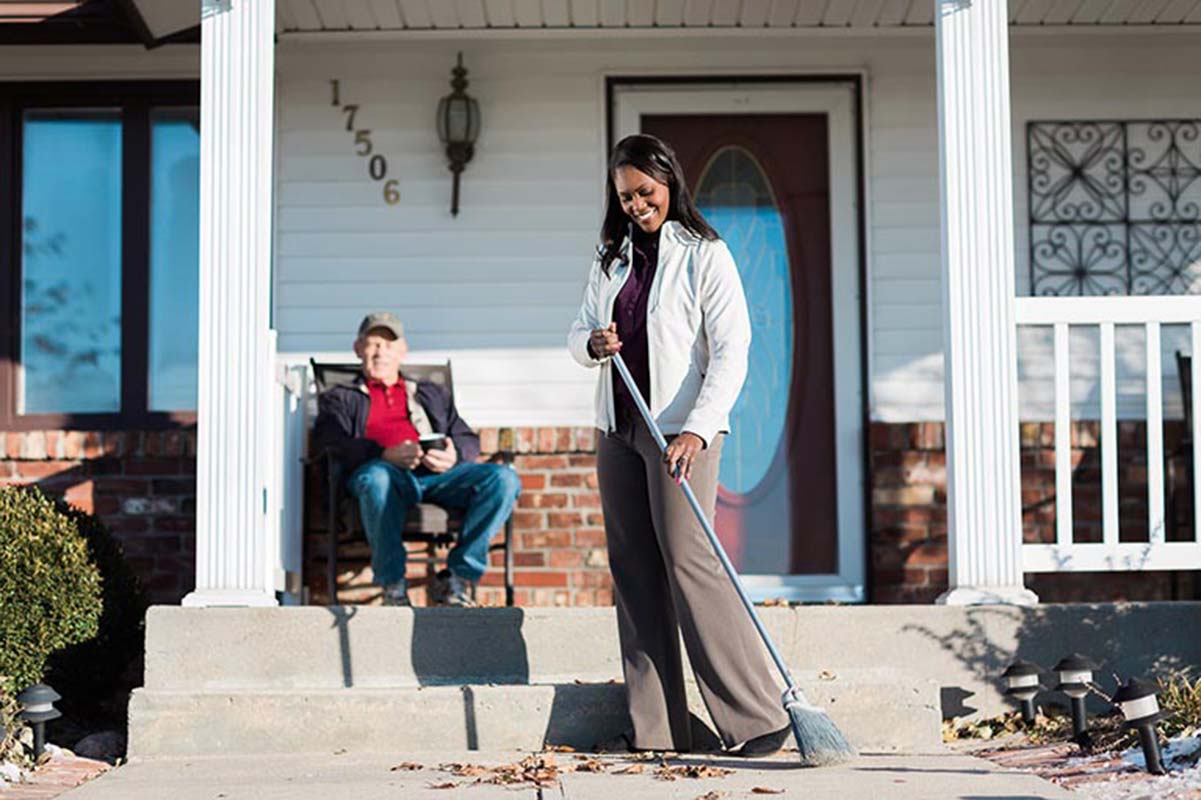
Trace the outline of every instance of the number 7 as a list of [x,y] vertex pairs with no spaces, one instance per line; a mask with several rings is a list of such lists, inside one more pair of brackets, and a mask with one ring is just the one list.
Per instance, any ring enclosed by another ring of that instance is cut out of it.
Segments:
[[346,130],[350,131],[354,130],[354,119],[359,107],[357,104],[348,104],[342,107],[348,116],[346,124]]

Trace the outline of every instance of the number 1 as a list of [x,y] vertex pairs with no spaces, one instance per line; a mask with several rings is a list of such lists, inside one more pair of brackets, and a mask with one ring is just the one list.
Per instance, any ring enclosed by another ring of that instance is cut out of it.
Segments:
[[332,98],[331,105],[336,107],[340,105],[339,81],[335,79],[331,79],[330,81],[332,89]]

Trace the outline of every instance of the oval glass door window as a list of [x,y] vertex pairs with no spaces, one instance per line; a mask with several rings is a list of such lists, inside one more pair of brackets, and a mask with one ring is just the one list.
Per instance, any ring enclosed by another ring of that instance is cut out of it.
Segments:
[[731,431],[723,448],[719,482],[730,492],[743,495],[751,493],[764,481],[776,457],[786,426],[793,357],[792,290],[784,223],[767,175],[752,154],[740,146],[726,146],[714,153],[700,175],[695,194],[701,212],[727,243],[737,264],[748,303],[752,331],[747,380],[731,415]]

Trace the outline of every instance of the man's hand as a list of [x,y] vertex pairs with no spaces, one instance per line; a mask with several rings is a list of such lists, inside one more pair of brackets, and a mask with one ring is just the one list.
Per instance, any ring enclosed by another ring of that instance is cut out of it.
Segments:
[[[692,465],[696,457],[705,446],[703,439],[692,432],[682,432],[669,443],[664,453],[664,461],[671,476],[679,483],[684,479],[690,479]],[[677,464],[679,468],[679,474],[676,473]]]
[[381,458],[403,469],[413,469],[422,463],[422,453],[420,445],[414,441],[405,441],[398,445],[386,448],[382,451]]
[[597,361],[607,358],[620,351],[622,344],[618,336],[615,322],[611,322],[608,327],[595,329],[590,334],[588,345],[589,352]]
[[453,440],[448,437],[444,437],[445,449],[430,449],[422,456],[420,463],[432,472],[437,473],[443,473],[454,467],[458,459],[458,455]]

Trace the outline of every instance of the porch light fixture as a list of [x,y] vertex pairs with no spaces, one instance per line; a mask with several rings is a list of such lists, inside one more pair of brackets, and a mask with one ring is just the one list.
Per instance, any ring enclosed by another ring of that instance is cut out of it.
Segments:
[[1165,774],[1155,723],[1169,715],[1160,710],[1156,690],[1146,682],[1133,678],[1118,689],[1112,699],[1121,711],[1126,721],[1126,726],[1137,730],[1145,759],[1147,771],[1153,774]]
[[1073,725],[1073,741],[1082,746],[1089,746],[1091,739],[1087,731],[1087,721],[1085,700],[1090,691],[1096,665],[1080,654],[1074,653],[1058,661],[1053,670],[1058,673],[1059,683],[1056,689],[1067,695],[1070,700]]
[[60,695],[48,685],[39,683],[31,686],[20,693],[16,699],[23,709],[19,714],[20,719],[32,724],[34,732],[34,759],[40,757],[44,749],[45,741],[45,723],[62,716],[61,712],[54,708],[54,702],[61,699]]
[[474,156],[474,146],[479,134],[481,117],[478,102],[465,92],[468,85],[467,71],[463,66],[462,52],[457,56],[457,65],[453,68],[451,84],[453,92],[439,100],[436,123],[439,137],[446,150],[449,168],[453,175],[452,215],[456,217],[459,209],[459,190],[461,173]]
[[1039,675],[1042,670],[1038,665],[1031,662],[1019,659],[1012,663],[1002,674],[1007,683],[1006,695],[1017,698],[1020,702],[1023,722],[1031,725],[1035,720],[1034,698],[1043,687],[1039,684]]

